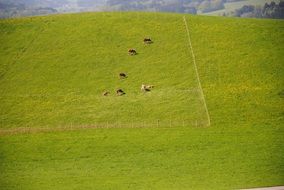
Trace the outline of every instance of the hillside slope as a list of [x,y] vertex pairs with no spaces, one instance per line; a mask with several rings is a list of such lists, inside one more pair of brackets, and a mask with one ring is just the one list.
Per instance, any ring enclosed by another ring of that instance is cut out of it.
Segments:
[[[142,19],[135,15],[131,17],[100,13],[95,15],[91,14],[85,14],[79,17],[69,16],[58,16],[42,18],[34,18],[19,20],[9,20],[2,22],[2,38],[3,42],[1,74],[1,112],[2,127],[20,127],[24,126],[39,127],[50,127],[74,125],[124,125],[128,124],[139,125],[156,125],[158,121],[165,124],[174,123],[190,125],[194,123],[206,123],[206,116],[204,112],[204,103],[200,98],[200,90],[198,86],[190,52],[188,50],[187,36],[183,20],[178,15],[154,17],[146,14]],[[154,89],[148,93],[141,93],[140,88],[142,84],[155,85]],[[150,45],[143,44],[143,39],[148,36],[152,38],[154,43]],[[139,54],[133,56],[128,56],[128,48],[135,48]],[[116,93],[116,89],[122,89],[127,94],[118,97]],[[121,72],[125,73],[129,76],[125,80],[118,77]],[[110,91],[110,96],[106,97],[102,96],[104,91]]]
[[[0,131],[0,189],[180,189],[231,189],[283,185],[284,164],[283,113],[283,66],[284,22],[275,20],[240,19],[208,17],[172,14],[138,13],[90,13],[86,14],[60,15],[3,20],[0,21]],[[188,48],[188,41],[183,16],[185,16],[188,25],[200,80],[206,101],[202,100],[192,56]],[[53,129],[45,133],[27,133],[23,130],[17,131],[21,127],[56,129],[61,126],[68,131],[57,132]],[[89,126],[94,125],[113,128],[92,129],[69,131],[70,127]],[[155,88],[149,93],[144,94],[139,91],[142,83],[154,84]],[[149,35],[154,41],[152,45],[144,45],[141,40]],[[135,48],[139,53],[135,56],[129,56],[126,51],[130,48]],[[208,109],[211,121],[211,127],[205,127],[207,121],[205,105]],[[118,87],[126,91],[125,96],[116,96],[115,91]],[[123,80],[118,79],[119,72],[128,73],[128,78]],[[112,95],[105,97],[101,95],[105,90],[109,90]],[[2,132],[13,129],[16,134],[11,134]],[[134,126],[141,128],[125,128]]]

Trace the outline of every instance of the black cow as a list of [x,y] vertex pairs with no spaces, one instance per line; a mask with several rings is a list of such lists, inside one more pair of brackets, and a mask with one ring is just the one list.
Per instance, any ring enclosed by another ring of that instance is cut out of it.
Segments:
[[152,43],[152,40],[149,38],[144,38],[143,42],[146,44],[148,44]]
[[120,96],[124,95],[125,93],[122,89],[118,89],[116,92],[117,95]]
[[119,77],[122,78],[120,79],[127,78],[127,75],[124,73],[119,73]]

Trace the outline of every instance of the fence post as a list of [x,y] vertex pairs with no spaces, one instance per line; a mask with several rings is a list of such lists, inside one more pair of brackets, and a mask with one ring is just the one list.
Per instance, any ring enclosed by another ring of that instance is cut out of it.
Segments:
[[159,127],[159,120],[157,120],[157,127]]

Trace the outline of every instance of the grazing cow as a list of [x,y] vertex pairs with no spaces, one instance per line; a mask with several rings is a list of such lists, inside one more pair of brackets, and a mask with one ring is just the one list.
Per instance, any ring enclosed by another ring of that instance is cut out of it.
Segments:
[[129,49],[128,51],[129,55],[136,55],[137,53],[135,49]]
[[141,89],[142,92],[151,91],[151,89],[155,88],[154,87],[153,85],[146,85],[142,84]]
[[146,89],[144,84],[142,84],[141,89],[141,91],[145,91],[145,89]]
[[107,91],[103,93],[103,96],[107,96],[110,95],[110,92]]
[[146,85],[146,88],[151,89],[155,88],[154,87],[154,85]]
[[125,93],[122,89],[118,89],[116,92],[117,95],[120,96],[124,95]]
[[127,75],[124,73],[119,73],[119,77],[122,78],[120,79],[127,78]]
[[146,44],[151,44],[152,42],[153,41],[149,38],[144,38],[143,42]]

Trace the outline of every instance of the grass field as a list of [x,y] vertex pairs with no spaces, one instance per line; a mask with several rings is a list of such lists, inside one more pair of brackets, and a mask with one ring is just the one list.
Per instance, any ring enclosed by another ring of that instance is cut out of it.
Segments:
[[[19,20],[9,20],[2,22],[2,37],[5,45],[10,47],[13,39],[17,42],[13,50],[3,46],[2,59],[13,60],[11,64],[4,65],[1,83],[1,115],[2,127],[11,128],[25,125],[34,127],[41,126],[55,127],[59,125],[87,125],[100,124],[104,125],[108,123],[156,125],[158,119],[163,124],[172,122],[182,124],[202,123],[207,122],[204,116],[204,103],[200,98],[200,94],[192,61],[191,55],[188,50],[187,41],[183,20],[175,14],[170,17],[161,15],[156,19],[152,19],[153,15],[145,15],[142,19],[134,15],[130,22],[128,17],[104,13],[95,15],[85,14],[80,17],[68,16],[58,16],[42,18],[33,18],[34,22],[29,19]],[[142,84],[150,84],[155,85],[155,89],[150,93],[145,94],[141,93],[140,88]],[[150,45],[143,45],[143,37],[151,36],[155,42]],[[117,97],[114,92],[121,87],[127,94],[122,97]],[[135,56],[129,56],[127,52],[129,48],[136,48],[139,53]],[[128,78],[120,81],[118,75],[121,71],[127,73]],[[103,91],[110,91],[112,96],[106,97],[102,96]],[[18,57],[14,55],[15,49],[21,49]],[[26,29],[27,36],[21,36]],[[8,32],[12,29],[16,32]],[[14,71],[20,73],[15,75]]]
[[[211,127],[204,127],[207,118],[198,87],[197,78],[188,45],[186,30],[183,21],[183,15],[175,14],[133,13],[86,13],[82,14],[63,15],[5,20],[0,21],[1,37],[0,56],[1,67],[0,92],[0,105],[1,131],[26,126],[33,128],[90,125],[119,122],[129,126],[144,123],[150,125],[143,128],[109,128],[27,134],[4,135],[0,136],[0,189],[236,189],[254,187],[284,185],[283,94],[283,34],[284,22],[280,20],[265,20],[207,17],[186,15],[199,74],[211,120]],[[102,97],[102,91],[109,90],[113,91],[117,88],[124,88],[127,95],[120,97],[114,96]],[[140,94],[140,84],[146,82],[157,86],[150,94]],[[150,36],[155,41],[147,47],[141,41],[146,36]],[[138,56],[127,56],[127,48],[137,48]],[[126,72],[129,76],[125,81],[118,80],[117,73]],[[164,121],[158,127],[149,127],[158,120]],[[169,128],[169,121],[176,122]],[[186,126],[182,125],[179,121],[186,121]],[[197,121],[198,127],[190,126]]]

